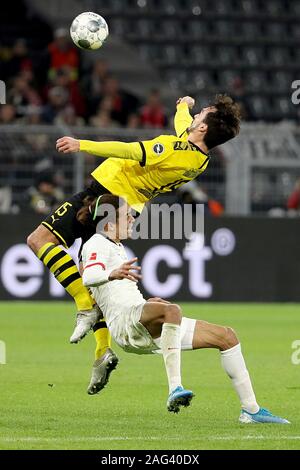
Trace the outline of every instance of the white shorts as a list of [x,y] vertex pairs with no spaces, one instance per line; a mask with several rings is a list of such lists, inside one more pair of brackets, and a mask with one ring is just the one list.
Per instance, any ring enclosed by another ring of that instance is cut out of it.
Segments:
[[[133,307],[129,310],[125,311],[113,320],[109,326],[111,334],[115,341],[124,351],[137,354],[144,354],[161,353],[160,346],[160,338],[153,339],[148,331],[140,322],[141,315],[145,303]],[[181,350],[191,350],[195,327],[196,320],[185,317],[183,317],[181,324]]]

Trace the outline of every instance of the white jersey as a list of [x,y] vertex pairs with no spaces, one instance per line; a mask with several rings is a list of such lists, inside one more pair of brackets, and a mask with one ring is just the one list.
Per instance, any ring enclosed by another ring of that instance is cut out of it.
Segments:
[[136,282],[126,279],[109,281],[108,278],[112,270],[120,267],[128,258],[124,246],[120,243],[116,243],[100,234],[95,234],[83,245],[82,256],[84,271],[82,278],[84,285],[91,288],[92,294],[95,300],[101,309],[109,327],[113,320],[124,312],[145,303],[145,299],[138,288]]

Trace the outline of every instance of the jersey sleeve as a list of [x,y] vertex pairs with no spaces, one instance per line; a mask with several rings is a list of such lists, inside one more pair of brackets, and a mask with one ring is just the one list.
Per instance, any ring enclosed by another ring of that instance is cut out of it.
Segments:
[[83,271],[82,279],[83,281],[83,285],[87,287],[97,287],[109,282],[109,276],[110,272],[107,268],[107,263],[109,259],[109,248],[104,238],[100,237],[92,237],[89,241],[84,244],[82,253]]
[[155,165],[162,162],[164,160],[168,159],[173,152],[173,148],[174,140],[176,140],[176,136],[165,135],[161,135],[153,139],[140,142],[142,148],[143,154],[142,162],[141,160],[140,164],[143,168],[143,166]]
[[177,110],[174,119],[174,125],[177,137],[184,137],[185,132],[188,135],[186,132],[187,129],[191,124],[193,120],[192,116],[190,115],[189,110],[187,103],[179,103],[177,106]]
[[86,140],[80,140],[80,150],[91,154],[105,158],[116,158],[129,159],[138,161],[142,161],[142,157],[143,157],[141,145],[137,142],[128,143],[115,141],[105,142],[97,142]]

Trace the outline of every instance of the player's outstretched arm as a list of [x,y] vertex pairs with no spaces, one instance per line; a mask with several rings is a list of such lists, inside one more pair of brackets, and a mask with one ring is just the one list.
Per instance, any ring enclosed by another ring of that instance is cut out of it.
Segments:
[[195,104],[195,100],[191,97],[187,96],[177,100],[177,110],[174,119],[174,125],[176,133],[178,137],[182,136],[186,130],[191,124],[193,120],[192,116],[190,114],[189,110],[193,108]]
[[129,159],[138,161],[142,161],[143,154],[141,146],[138,142],[128,143],[115,141],[107,142],[97,142],[85,140],[81,140],[66,136],[65,136],[57,140],[56,144],[56,148],[59,152],[67,154],[70,153],[75,153],[81,151],[106,158],[118,158]]
[[[87,287],[98,287],[110,281],[117,280],[128,279],[135,282],[139,281],[142,276],[138,273],[141,271],[141,267],[133,265],[138,259],[134,258],[122,264],[119,268],[115,269],[110,272],[106,270],[104,263],[100,262],[94,262],[87,261],[84,265],[83,276],[82,274],[83,285]],[[98,253],[93,253],[96,254],[96,258]]]

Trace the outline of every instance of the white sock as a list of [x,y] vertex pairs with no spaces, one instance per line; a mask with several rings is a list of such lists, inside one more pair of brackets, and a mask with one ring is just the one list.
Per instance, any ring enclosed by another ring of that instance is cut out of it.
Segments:
[[221,351],[221,362],[224,369],[232,381],[233,386],[239,396],[242,408],[251,413],[255,413],[259,411],[259,405],[257,404],[255,395],[252,386],[250,378],[242,353],[240,344],[239,344],[225,351]]
[[168,379],[169,387],[169,392],[173,391],[177,386],[181,386],[181,374],[180,370],[181,366],[181,346],[180,329],[180,325],[173,324],[169,323],[164,323],[162,327],[162,331],[160,340],[160,344],[165,364]]

